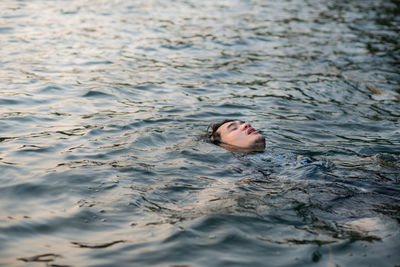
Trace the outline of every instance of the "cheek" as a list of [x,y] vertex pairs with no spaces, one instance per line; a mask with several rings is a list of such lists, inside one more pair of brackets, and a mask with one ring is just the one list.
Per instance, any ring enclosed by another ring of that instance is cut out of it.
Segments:
[[244,146],[248,145],[249,141],[249,137],[244,134],[240,132],[231,132],[233,133],[229,133],[225,138],[225,142],[223,139],[224,142],[234,145],[239,146]]
[[232,144],[237,139],[239,139],[235,133],[231,132],[232,133],[228,133],[221,136],[221,140],[226,143]]

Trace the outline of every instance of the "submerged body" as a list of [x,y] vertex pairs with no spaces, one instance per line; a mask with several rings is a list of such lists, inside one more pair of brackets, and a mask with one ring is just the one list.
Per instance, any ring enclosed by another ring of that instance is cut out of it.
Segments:
[[[265,138],[248,123],[237,120],[226,120],[219,123],[215,123],[208,126],[213,130],[209,134],[210,140],[215,144],[232,152],[239,166],[229,166],[242,178],[222,177],[217,180],[207,188],[199,193],[198,201],[195,206],[208,212],[234,212],[244,206],[247,213],[252,209],[257,213],[267,214],[275,209],[287,209],[296,211],[298,217],[305,228],[314,229],[318,235],[322,233],[327,236],[328,242],[338,241],[336,237],[369,240],[379,240],[385,237],[396,222],[396,217],[393,212],[398,210],[398,204],[392,201],[399,198],[400,193],[398,189],[386,185],[380,181],[379,173],[371,173],[360,167],[360,162],[355,162],[350,158],[346,161],[333,160],[339,164],[335,164],[330,160],[318,159],[279,151],[275,152],[270,148],[265,152]],[[381,161],[386,157],[378,155],[364,160],[363,164],[388,164]],[[400,160],[392,159],[398,165]]]

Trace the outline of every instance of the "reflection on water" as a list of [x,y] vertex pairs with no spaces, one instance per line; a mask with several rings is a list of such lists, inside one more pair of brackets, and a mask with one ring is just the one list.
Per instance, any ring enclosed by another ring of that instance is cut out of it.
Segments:
[[[54,1],[1,1],[0,6],[0,231],[0,265],[107,266],[111,265],[264,266],[266,262],[282,266],[315,264],[326,266],[370,265],[393,266],[400,262],[397,250],[399,246],[400,155],[399,54],[399,5],[397,1],[280,1],[155,1]],[[249,121],[266,136],[267,152],[255,155],[232,153],[203,141],[201,137],[209,122],[232,118]]]

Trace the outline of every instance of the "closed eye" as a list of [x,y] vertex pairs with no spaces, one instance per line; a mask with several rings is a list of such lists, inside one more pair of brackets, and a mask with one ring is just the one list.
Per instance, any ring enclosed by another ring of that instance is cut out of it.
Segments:
[[227,126],[227,130],[230,132],[236,130],[237,128],[237,122],[233,122],[231,123]]

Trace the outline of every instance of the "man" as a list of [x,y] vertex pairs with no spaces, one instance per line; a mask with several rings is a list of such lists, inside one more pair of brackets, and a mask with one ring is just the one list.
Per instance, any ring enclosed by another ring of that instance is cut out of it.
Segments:
[[264,151],[265,147],[265,137],[259,133],[248,123],[242,121],[236,120],[223,120],[225,121],[210,124],[207,129],[208,136],[213,143],[225,148],[231,151],[236,152],[260,152]]

